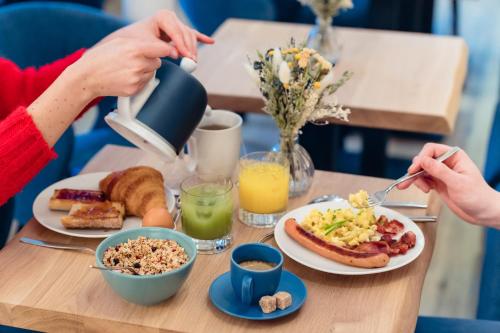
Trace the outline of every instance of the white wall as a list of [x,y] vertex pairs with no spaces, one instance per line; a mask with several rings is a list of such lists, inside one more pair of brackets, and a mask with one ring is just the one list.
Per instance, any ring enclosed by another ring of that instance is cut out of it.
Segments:
[[176,0],[121,0],[121,6],[122,16],[130,20],[138,20],[149,16],[153,14],[160,9],[168,9],[176,11],[179,16],[180,12],[180,9]]

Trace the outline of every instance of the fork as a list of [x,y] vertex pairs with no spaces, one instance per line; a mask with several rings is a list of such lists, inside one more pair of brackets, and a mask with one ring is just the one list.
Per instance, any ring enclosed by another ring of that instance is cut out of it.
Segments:
[[[407,173],[403,176],[399,178],[383,190],[376,192],[369,196],[368,201],[368,206],[366,207],[370,207],[377,206],[383,204],[386,199],[389,192],[396,186],[401,183],[419,176],[426,172],[422,170],[411,175]],[[437,161],[442,162],[449,158],[462,149],[458,147],[453,147],[448,151],[444,153],[436,158]]]

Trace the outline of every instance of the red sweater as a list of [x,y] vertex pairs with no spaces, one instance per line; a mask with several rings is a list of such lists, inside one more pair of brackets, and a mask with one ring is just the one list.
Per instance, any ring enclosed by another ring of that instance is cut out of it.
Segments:
[[7,200],[18,192],[52,159],[57,157],[56,153],[48,145],[26,109],[42,92],[46,90],[65,68],[79,59],[85,50],[80,50],[68,56],[51,64],[43,66],[38,69],[30,68],[22,70],[10,61],[0,58],[0,205],[4,204]]

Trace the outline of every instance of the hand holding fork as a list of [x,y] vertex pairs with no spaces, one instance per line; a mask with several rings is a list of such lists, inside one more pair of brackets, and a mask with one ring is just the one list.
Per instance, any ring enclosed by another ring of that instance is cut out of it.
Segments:
[[[383,204],[386,199],[389,192],[395,187],[399,184],[419,176],[425,173],[425,170],[420,171],[410,175],[408,173],[401,177],[391,184],[386,188],[384,190],[378,191],[370,195],[368,199],[368,206],[366,207],[370,207],[377,206]],[[449,158],[461,150],[459,147],[452,147],[451,149],[436,158],[437,161],[442,162]]]

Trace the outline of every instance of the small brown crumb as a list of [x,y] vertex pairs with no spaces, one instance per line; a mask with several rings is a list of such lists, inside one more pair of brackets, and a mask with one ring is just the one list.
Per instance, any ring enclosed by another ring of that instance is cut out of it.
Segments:
[[290,293],[282,291],[278,292],[274,295],[274,296],[276,300],[276,304],[279,309],[282,310],[286,309],[288,307],[292,304],[292,297]]
[[261,308],[264,313],[270,313],[275,311],[276,309],[276,298],[273,296],[264,296],[259,300],[259,304]]

